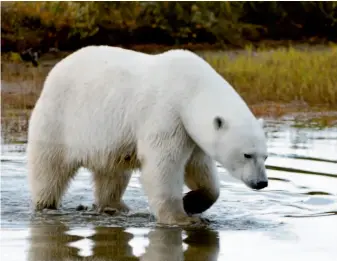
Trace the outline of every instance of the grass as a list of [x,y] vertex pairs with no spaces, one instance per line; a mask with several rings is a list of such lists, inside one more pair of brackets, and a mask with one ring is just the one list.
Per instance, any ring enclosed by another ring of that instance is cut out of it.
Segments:
[[204,58],[222,75],[230,82],[249,104],[253,104],[270,101],[270,102],[287,103],[297,101],[314,106],[320,105],[333,106],[337,106],[337,46],[332,46],[324,50],[297,50],[293,48],[273,50],[268,52],[264,51],[256,52],[249,50],[244,54],[240,54],[233,58],[223,55],[205,55]]
[[[337,110],[337,47],[332,46],[321,49],[298,50],[294,48],[287,48],[265,51],[253,51],[248,48],[239,52],[201,52],[200,54],[233,86],[249,105],[256,116],[281,116],[288,113],[312,111]],[[7,87],[2,84],[1,96],[2,121],[5,125],[5,120],[17,116],[19,112],[21,119],[27,119],[41,91],[44,79],[55,62],[42,62],[38,68],[33,67],[26,63],[7,62],[2,58],[2,81],[6,82]],[[25,128],[20,125],[20,130]]]

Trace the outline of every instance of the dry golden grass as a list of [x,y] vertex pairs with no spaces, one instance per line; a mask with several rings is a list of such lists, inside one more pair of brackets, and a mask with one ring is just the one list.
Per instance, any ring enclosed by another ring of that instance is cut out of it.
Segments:
[[[251,107],[254,113],[259,116],[281,116],[288,113],[299,111],[318,110],[323,107],[328,110],[337,109],[337,47],[332,46],[321,50],[313,50],[301,51],[293,49],[281,49],[270,51],[261,51],[253,52],[249,49],[238,53],[230,52],[206,52],[200,53],[216,70],[228,80]],[[54,64],[50,62],[42,63],[38,69],[27,64],[7,62],[2,59],[2,81],[9,84],[6,88],[2,87],[1,94],[1,100],[2,116],[7,115],[17,109],[32,109],[41,90],[45,77]]]
[[204,58],[222,75],[230,82],[249,104],[253,104],[270,101],[281,103],[286,103],[296,101],[300,101],[315,106],[320,105],[337,106],[337,46],[332,46],[322,50],[309,50],[303,51],[292,49],[282,49],[266,52],[252,52],[248,50],[248,54],[239,54],[234,59],[225,54],[220,55],[205,55]]

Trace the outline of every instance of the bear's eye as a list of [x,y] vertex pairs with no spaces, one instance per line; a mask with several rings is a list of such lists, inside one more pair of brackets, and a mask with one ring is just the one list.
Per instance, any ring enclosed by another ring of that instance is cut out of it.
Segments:
[[248,159],[252,158],[252,155],[250,154],[244,154],[244,157]]
[[215,129],[218,130],[223,127],[224,122],[222,118],[220,117],[215,117],[214,122]]

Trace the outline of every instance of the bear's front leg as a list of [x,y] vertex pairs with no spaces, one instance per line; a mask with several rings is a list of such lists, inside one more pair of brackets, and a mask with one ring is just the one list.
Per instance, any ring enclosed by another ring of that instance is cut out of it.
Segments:
[[219,197],[220,193],[220,183],[216,166],[214,161],[197,146],[194,150],[190,159],[186,166],[185,179],[185,183],[191,190],[190,192],[186,193],[183,199],[185,211],[189,214],[199,214],[209,209],[216,201]]
[[167,140],[159,138],[158,139],[139,142],[138,150],[138,154],[141,164],[141,182],[146,195],[147,195],[150,208],[156,218],[158,223],[169,225],[189,225],[199,223],[201,223],[201,218],[188,216],[184,210],[182,196],[183,198],[184,173],[185,165],[193,149],[184,144],[184,141],[178,140]]

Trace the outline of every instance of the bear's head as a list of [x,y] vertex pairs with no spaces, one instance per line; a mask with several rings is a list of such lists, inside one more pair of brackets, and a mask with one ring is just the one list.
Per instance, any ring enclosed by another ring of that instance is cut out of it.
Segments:
[[252,113],[243,106],[239,109],[235,111],[231,110],[218,110],[216,106],[209,105],[196,113],[192,110],[195,105],[192,105],[190,110],[183,119],[185,127],[190,136],[202,150],[218,162],[228,171],[231,176],[240,180],[250,188],[258,190],[262,189],[268,186],[268,180],[265,167],[265,161],[267,158],[267,142],[264,130],[264,123],[262,119],[256,119]]
[[267,158],[267,143],[263,127],[264,123],[263,119],[259,119],[247,120],[247,122],[239,124],[227,121],[221,116],[215,116],[213,119],[213,141],[210,149],[213,153],[213,158],[221,164],[234,177],[240,180],[250,188],[258,190],[262,189],[268,186],[268,180],[265,168],[265,161]]

